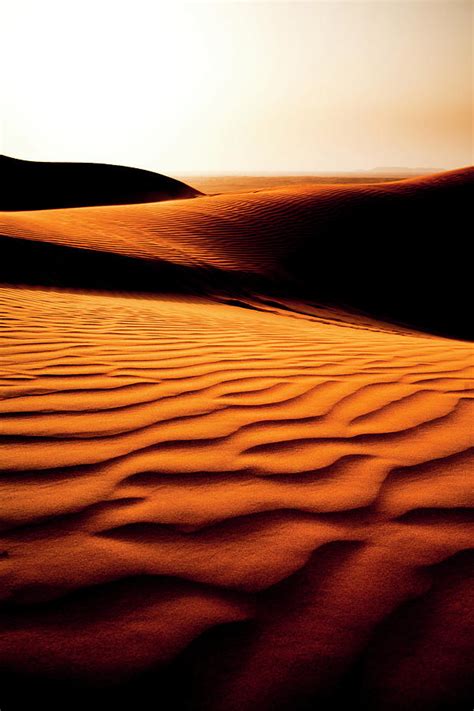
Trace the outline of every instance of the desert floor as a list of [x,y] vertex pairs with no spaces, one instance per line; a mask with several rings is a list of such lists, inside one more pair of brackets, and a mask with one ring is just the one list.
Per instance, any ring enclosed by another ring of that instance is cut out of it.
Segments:
[[[333,708],[338,701],[348,708],[392,711],[469,709],[472,650],[473,495],[469,477],[474,457],[473,344],[294,298],[240,295],[233,300],[220,284],[208,293],[134,293],[6,284],[0,288],[0,497],[2,502],[0,541],[0,704],[2,711],[27,708],[27,692],[50,708],[120,708],[215,711],[285,711]],[[289,248],[262,229],[260,241],[244,240],[239,226],[221,243],[208,226],[232,208],[224,195],[212,216],[205,198],[160,204],[2,214],[3,234],[12,239],[57,244],[171,261],[185,269],[261,272],[276,273]],[[288,193],[302,215],[309,197],[292,186]],[[199,222],[187,223],[189,210]]]

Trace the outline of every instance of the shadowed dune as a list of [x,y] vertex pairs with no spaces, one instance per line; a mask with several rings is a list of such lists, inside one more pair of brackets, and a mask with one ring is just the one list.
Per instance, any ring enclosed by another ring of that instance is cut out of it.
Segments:
[[[32,703],[54,709],[161,709],[168,711],[306,711],[341,706],[362,711],[467,711],[472,705],[472,598],[474,354],[471,343],[415,331],[416,324],[465,337],[461,289],[440,295],[441,258],[427,247],[423,258],[410,250],[408,235],[440,234],[466,208],[473,172],[468,170],[391,185],[303,187],[164,203],[1,214],[4,285],[0,289],[0,704],[2,711],[27,711]],[[427,265],[418,280],[429,304],[417,311],[407,309],[417,287],[407,268],[394,295],[365,261],[376,240],[401,230],[392,261]],[[345,309],[319,290],[333,282]],[[379,314],[410,323],[410,327],[376,319]],[[354,310],[370,294],[368,314]],[[410,214],[413,226],[424,231],[410,233],[405,224]],[[346,300],[350,285],[356,295],[353,303]],[[436,311],[442,298],[448,308],[441,314]]]
[[2,176],[2,188],[0,200],[0,210],[31,210],[98,205],[156,202],[162,200],[196,197],[200,192],[177,180],[148,171],[120,166],[100,164],[39,162],[20,160],[5,156],[0,156],[0,168]]
[[[458,237],[452,238],[454,224],[469,225],[474,181],[474,167],[400,182],[365,185],[322,185],[294,186],[252,193],[205,196],[195,200],[19,213],[3,213],[0,217],[0,233],[8,238],[0,244],[4,257],[0,280],[69,286],[160,291],[227,291],[229,295],[254,292],[360,309],[373,316],[453,337],[469,338],[473,332],[461,309],[468,298],[468,261],[462,258],[465,240],[461,230]],[[105,252],[115,255],[108,264]]]

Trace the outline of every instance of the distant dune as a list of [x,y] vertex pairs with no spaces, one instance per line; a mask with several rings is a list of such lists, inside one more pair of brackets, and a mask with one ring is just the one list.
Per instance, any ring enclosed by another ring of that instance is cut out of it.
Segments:
[[379,176],[393,175],[397,175],[402,178],[432,174],[436,172],[443,172],[441,168],[433,169],[417,166],[419,167],[390,166],[378,166],[366,171],[367,175],[375,174]]
[[[137,288],[137,278],[143,290],[169,290],[170,273],[177,291],[187,286],[205,293],[215,288],[233,291],[237,288],[262,289],[283,296],[295,296],[328,304],[361,309],[376,317],[455,337],[470,337],[472,330],[463,313],[462,305],[468,301],[469,267],[465,257],[465,234],[454,225],[469,225],[474,182],[474,167],[400,182],[365,185],[318,185],[294,186],[243,194],[226,194],[178,202],[3,214],[0,220],[0,233],[8,237],[117,254],[128,259],[115,259],[108,270],[103,257],[99,262],[81,257],[87,286],[101,288],[110,278],[112,288]],[[48,283],[48,272],[53,272],[52,284],[81,286],[71,279],[71,272],[78,274],[74,261],[70,265],[63,250],[42,250],[8,242],[3,243],[4,254],[0,274],[2,280],[27,278],[30,263],[43,284]],[[35,261],[22,259],[22,252],[26,255],[35,255]],[[130,258],[143,260],[133,267]]]
[[301,186],[159,203],[2,213],[0,217],[0,347],[0,710],[30,711],[32,696],[38,709],[80,711],[304,711],[342,708],[354,711],[466,711],[472,707],[473,550],[474,352],[465,322],[469,271],[465,250],[474,168],[390,184]]
[[196,197],[200,192],[181,182],[149,171],[118,166],[100,164],[37,162],[20,160],[0,155],[0,168],[2,179],[2,189],[0,199],[0,210],[33,210],[97,205],[143,203],[174,199]]
[[[181,177],[184,181],[190,183],[204,193],[209,194],[236,192],[250,192],[297,185],[344,184],[365,184],[396,181],[414,176],[411,172],[408,177],[407,172],[399,172],[397,168],[382,173],[376,172],[335,175],[333,174],[269,175],[190,175]],[[420,175],[428,172],[424,171]]]

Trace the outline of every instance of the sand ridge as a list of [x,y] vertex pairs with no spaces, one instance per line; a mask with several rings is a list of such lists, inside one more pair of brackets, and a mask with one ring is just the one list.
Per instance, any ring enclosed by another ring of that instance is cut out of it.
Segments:
[[1,214],[0,228],[3,234],[23,238],[63,243],[84,248],[110,251],[142,258],[157,258],[193,266],[204,265],[221,269],[260,273],[277,268],[292,251],[287,229],[290,224],[297,239],[302,239],[332,217],[331,213],[345,206],[364,204],[367,199],[380,197],[400,199],[439,191],[442,196],[446,188],[471,187],[474,182],[474,167],[441,174],[388,183],[343,185],[293,185],[254,192],[206,196],[190,201],[171,201],[138,205],[116,205],[67,209],[26,211]]
[[[0,267],[0,281],[42,283],[83,288],[106,288],[109,279],[113,289],[181,292],[187,286],[191,293],[215,294],[219,292],[235,298],[238,292],[268,294],[344,307],[351,306],[378,318],[449,336],[467,338],[473,334],[462,314],[462,304],[469,298],[467,264],[458,258],[463,244],[448,246],[454,219],[469,222],[474,182],[474,167],[391,183],[289,186],[255,192],[218,195],[146,204],[0,213],[0,252],[5,255],[4,267]],[[446,281],[454,272],[458,275],[454,284]],[[38,265],[35,273],[27,264]]]
[[177,180],[145,170],[114,165],[91,163],[45,162],[22,160],[0,155],[0,168],[4,183],[0,200],[0,210],[32,210],[115,204],[156,202],[162,200],[196,197],[200,192]]

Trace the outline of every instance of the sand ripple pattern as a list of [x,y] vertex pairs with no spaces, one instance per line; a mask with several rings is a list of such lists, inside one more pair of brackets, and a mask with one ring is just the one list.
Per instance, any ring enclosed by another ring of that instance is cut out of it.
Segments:
[[339,322],[332,313],[304,318],[290,312],[247,309],[202,298],[139,298],[8,287],[0,289],[1,330],[0,381],[1,541],[0,662],[2,669],[41,674],[70,674],[89,683],[126,677],[179,660],[186,649],[201,671],[192,708],[212,711],[289,709],[308,698],[329,698],[358,662],[358,694],[368,693],[374,709],[437,708],[440,699],[453,704],[464,694],[471,663],[464,627],[469,614],[467,573],[471,565],[473,491],[469,477],[474,457],[473,348],[466,343]]
[[[5,236],[108,252],[145,259],[160,260],[174,264],[269,276],[286,274],[285,260],[292,257],[296,244],[313,243],[321,238],[320,250],[328,237],[325,232],[327,225],[334,233],[334,224],[338,214],[346,210],[358,210],[368,203],[375,212],[381,202],[396,200],[395,205],[402,207],[414,197],[417,201],[429,194],[434,201],[445,201],[449,194],[445,190],[468,189],[474,182],[474,168],[465,169],[394,183],[346,185],[294,185],[252,192],[206,196],[192,200],[171,200],[166,202],[63,209],[0,213],[0,233]],[[296,234],[296,240],[289,238],[289,231]],[[426,210],[422,208],[422,215],[427,219]],[[365,225],[356,223],[360,230]]]

